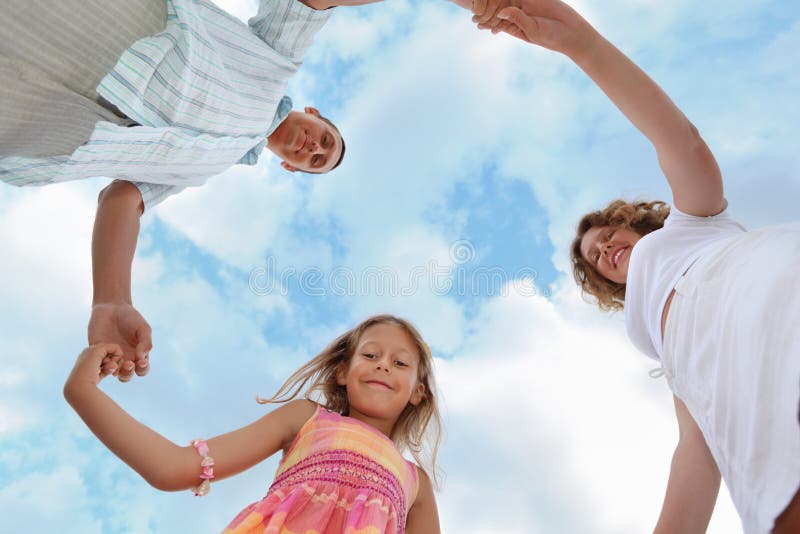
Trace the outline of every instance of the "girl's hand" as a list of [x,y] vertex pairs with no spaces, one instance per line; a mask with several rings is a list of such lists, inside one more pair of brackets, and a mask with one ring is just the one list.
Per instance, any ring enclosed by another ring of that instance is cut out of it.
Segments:
[[86,348],[78,357],[65,385],[65,391],[87,385],[95,387],[104,378],[109,375],[117,376],[120,371],[123,359],[123,351],[117,344],[97,344]]
[[482,23],[477,24],[480,29],[492,29],[492,33],[504,32],[530,43],[563,53],[571,57],[588,49],[593,31],[588,22],[569,6],[559,0],[513,0],[510,5],[501,9],[496,13],[495,18],[500,20],[500,24]]

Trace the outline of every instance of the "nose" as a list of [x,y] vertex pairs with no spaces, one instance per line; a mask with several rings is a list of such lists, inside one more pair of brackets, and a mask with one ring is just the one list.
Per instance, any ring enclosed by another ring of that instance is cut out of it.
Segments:
[[308,148],[311,153],[315,152],[318,150],[319,146],[315,140],[309,140],[308,144]]
[[611,249],[613,245],[612,241],[611,240],[603,241],[599,241],[598,239],[597,246],[596,244],[598,251],[602,254],[608,254]]
[[378,360],[376,363],[376,370],[383,370],[387,372],[387,374],[390,370],[390,366],[387,364],[382,360]]

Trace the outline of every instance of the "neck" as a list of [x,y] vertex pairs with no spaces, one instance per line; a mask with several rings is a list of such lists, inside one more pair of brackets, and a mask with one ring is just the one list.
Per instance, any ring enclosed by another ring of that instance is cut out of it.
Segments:
[[281,129],[284,123],[281,123],[271,134],[266,137],[266,147],[270,150],[274,152],[273,147],[275,142],[277,142],[281,135]]
[[390,419],[378,418],[364,414],[352,408],[351,405],[348,416],[370,425],[372,426],[391,439],[392,431],[397,420],[397,418]]

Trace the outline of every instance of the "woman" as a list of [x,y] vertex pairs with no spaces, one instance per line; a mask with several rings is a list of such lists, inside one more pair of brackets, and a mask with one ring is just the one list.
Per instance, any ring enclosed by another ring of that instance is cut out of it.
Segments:
[[628,334],[638,349],[662,363],[658,373],[666,376],[674,394],[680,437],[673,458],[665,499],[655,532],[705,532],[723,475],[746,532],[800,532],[800,426],[797,419],[800,394],[800,286],[795,279],[800,270],[800,225],[787,225],[748,232],[728,215],[721,175],[715,159],[695,127],[651,79],[568,6],[557,0],[512,0],[509,7],[490,0],[474,20],[483,28],[506,32],[525,41],[563,53],[583,69],[654,146],[673,195],[672,209],[662,202],[613,202],[606,209],[588,214],[581,220],[572,249],[574,273],[585,294],[593,295],[601,309],[625,309]]

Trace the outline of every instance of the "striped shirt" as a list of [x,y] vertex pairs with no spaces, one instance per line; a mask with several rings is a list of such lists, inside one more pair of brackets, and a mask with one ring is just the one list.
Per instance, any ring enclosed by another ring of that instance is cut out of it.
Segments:
[[146,209],[188,186],[197,186],[235,164],[254,165],[266,144],[266,139],[291,111],[291,101],[285,94],[289,79],[296,73],[313,38],[330,16],[331,10],[317,11],[296,0],[261,0],[258,13],[246,26],[208,0],[167,0],[167,24],[164,31],[136,42],[123,53],[116,65],[100,83],[96,91],[141,126],[127,127],[108,122],[98,122],[89,140],[69,156],[30,158],[12,156],[0,158],[0,180],[16,185],[37,185],[98,176],[130,180],[140,189]]

